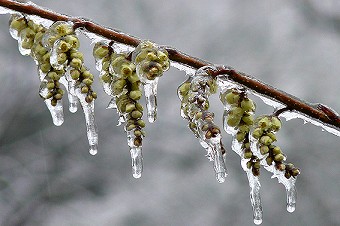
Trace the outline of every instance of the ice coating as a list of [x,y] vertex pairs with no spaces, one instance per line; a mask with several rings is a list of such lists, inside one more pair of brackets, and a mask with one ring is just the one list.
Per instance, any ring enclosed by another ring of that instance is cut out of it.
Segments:
[[7,14],[15,14],[16,12],[12,10],[8,9],[4,7],[1,7],[0,5],[0,15]]
[[157,116],[157,100],[156,98],[157,94],[157,90],[158,78],[155,79],[144,84],[144,87],[143,85],[146,101],[147,113],[147,117],[149,122],[152,123],[156,120]]
[[249,171],[248,169],[247,174],[250,190],[250,199],[253,211],[253,217],[254,223],[258,225],[262,223],[262,218],[263,214],[261,201],[260,190],[261,185],[260,184],[258,176],[254,176],[250,169]]
[[133,131],[126,131],[127,133],[127,141],[129,148],[130,146],[130,150],[132,165],[132,173],[133,177],[137,179],[140,178],[143,170],[143,161],[142,150],[142,146],[136,146],[134,142],[135,137]]
[[53,121],[54,125],[59,126],[61,126],[63,124],[64,120],[63,108],[62,104],[62,100],[58,100],[56,106],[52,106],[51,104],[51,100],[46,98],[45,103],[49,110]]
[[76,81],[73,80],[69,81],[64,77],[66,76],[62,76],[59,81],[62,85],[63,84],[66,90],[68,95],[69,106],[69,110],[72,114],[73,113],[77,112],[78,106],[78,99],[76,95],[75,94],[75,85]]
[[340,132],[338,128],[334,128],[321,122],[307,116],[302,114],[295,111],[286,111],[282,113],[281,112],[280,116],[283,117],[288,121],[292,119],[299,118],[303,120],[306,122],[312,123],[314,125],[320,127],[326,131],[340,137]]
[[171,61],[171,66],[172,66],[176,68],[181,71],[183,71],[188,75],[194,75],[196,71],[196,69],[190,67],[179,63],[174,61]]
[[92,156],[97,154],[98,146],[98,136],[97,127],[95,122],[94,107],[94,100],[89,103],[85,102],[86,94],[81,93],[81,90],[78,86],[75,90],[76,95],[78,98],[83,110],[85,117],[87,131],[87,135],[90,148],[89,147],[89,152]]
[[267,171],[273,173],[272,178],[277,178],[278,182],[283,184],[285,188],[286,192],[287,200],[287,211],[292,213],[295,209],[297,197],[296,187],[295,186],[296,180],[293,176],[288,179],[285,176],[285,175],[284,171],[281,171],[275,168],[274,163],[272,165],[268,165],[265,158],[268,154],[262,155],[260,152],[257,141],[251,136],[249,137],[251,137],[250,142],[251,140],[251,149],[253,153],[260,157],[262,159],[260,163],[262,164]]
[[59,64],[58,61],[58,46],[60,45],[61,39],[59,39],[55,41],[50,51],[50,63],[52,67],[56,70],[60,70],[65,68],[67,66],[68,60],[66,60],[63,64]]
[[207,110],[209,105],[208,98],[211,94],[215,82],[214,78],[210,77],[205,70],[207,68],[202,68],[197,70],[195,76],[191,76],[184,82],[180,85],[177,91],[178,96],[181,101],[181,116],[189,121],[189,127],[197,138],[199,139],[201,145],[207,152],[207,157],[211,162],[212,160],[216,178],[219,183],[224,182],[227,175],[227,171],[224,160],[224,156],[225,151],[222,144],[220,130],[213,122],[214,114]]
[[137,179],[141,177],[143,169],[143,165],[142,148],[140,147],[134,147],[130,149],[132,164],[132,173],[133,177]]

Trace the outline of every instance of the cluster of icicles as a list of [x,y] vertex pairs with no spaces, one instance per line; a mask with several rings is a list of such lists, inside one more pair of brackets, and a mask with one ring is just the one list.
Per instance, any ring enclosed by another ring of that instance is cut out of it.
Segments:
[[229,81],[227,75],[213,76],[213,72],[219,68],[225,66],[207,66],[199,69],[193,74],[183,83],[178,87],[178,95],[181,101],[181,116],[189,122],[188,126],[194,134],[199,140],[202,147],[206,149],[208,159],[213,162],[216,178],[219,183],[224,182],[227,175],[227,171],[224,160],[226,152],[222,144],[221,130],[214,122],[214,113],[209,111],[209,102],[208,97],[216,92],[220,88],[220,99],[224,106],[223,123],[224,130],[229,134],[233,136],[232,146],[232,150],[241,156],[241,164],[248,177],[250,189],[250,197],[253,210],[253,217],[255,225],[262,223],[262,207],[260,195],[260,185],[259,178],[261,166],[273,174],[272,178],[277,178],[279,182],[285,186],[287,195],[287,211],[292,212],[295,210],[296,200],[296,192],[295,185],[296,177],[300,172],[292,163],[285,163],[286,158],[279,147],[274,144],[276,140],[275,134],[281,127],[281,122],[275,114],[271,115],[265,115],[254,118],[255,105],[252,100],[248,97],[249,91],[242,87]]
[[[261,165],[285,186],[287,194],[287,210],[292,213],[295,209],[296,197],[295,181],[299,171],[293,164],[284,162],[286,158],[278,147],[273,144],[276,140],[275,134],[281,126],[281,122],[275,114],[254,118],[255,105],[248,97],[249,91],[243,87],[229,81],[227,75],[215,76],[210,75],[218,67],[208,66],[201,68],[194,72],[190,70],[188,79],[178,87],[178,95],[181,101],[181,116],[188,121],[188,126],[197,138],[202,146],[207,152],[208,159],[213,162],[216,178],[220,184],[224,182],[227,175],[227,171],[225,163],[226,152],[222,143],[221,129],[214,122],[214,113],[209,110],[209,96],[220,90],[220,98],[224,106],[223,125],[224,130],[233,137],[232,148],[241,158],[241,164],[248,177],[250,189],[250,197],[253,210],[254,223],[259,225],[262,221],[262,212],[259,177]],[[56,22],[47,26],[46,23],[39,24],[20,14],[13,14],[10,21],[10,33],[18,42],[20,52],[24,55],[30,55],[35,61],[38,67],[38,73],[41,83],[39,93],[44,100],[50,112],[55,125],[59,126],[64,122],[62,99],[64,92],[59,84],[63,85],[68,95],[70,113],[76,113],[79,102],[84,112],[91,155],[97,154],[98,136],[94,113],[94,101],[98,96],[92,89],[93,76],[84,65],[83,56],[79,51],[78,31],[74,31],[72,22]],[[123,49],[115,47],[116,43],[103,39],[95,43],[93,52],[104,90],[112,98],[107,108],[116,110],[120,116],[118,125],[124,124],[132,161],[132,173],[135,178],[141,177],[143,167],[142,158],[142,141],[145,134],[144,130],[145,124],[142,118],[144,109],[139,102],[143,88],[146,100],[148,122],[155,122],[157,115],[157,88],[158,80],[169,67],[170,63],[167,52],[150,41],[144,41],[135,49],[127,48]],[[182,67],[174,63],[175,67]],[[89,37],[89,33],[83,32]]]

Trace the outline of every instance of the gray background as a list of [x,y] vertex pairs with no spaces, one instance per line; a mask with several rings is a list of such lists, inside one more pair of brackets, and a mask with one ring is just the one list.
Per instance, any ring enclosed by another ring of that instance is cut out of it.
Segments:
[[[88,154],[84,117],[80,111],[73,115],[65,110],[65,123],[60,127],[55,127],[45,105],[38,94],[39,81],[33,59],[21,56],[17,49],[17,42],[8,34],[8,15],[0,17],[0,106],[0,225],[81,225],[253,225],[248,183],[237,155],[229,150],[227,163],[229,175],[225,183],[218,184],[214,176],[212,165],[205,157],[205,152],[188,129],[179,114],[179,101],[176,95],[176,88],[185,78],[185,74],[173,68],[159,81],[159,117],[155,124],[147,124],[147,136],[144,142],[144,173],[140,180],[132,179],[129,152],[123,127],[116,127],[117,115],[112,111],[105,109],[109,99],[102,90],[98,81],[94,84],[100,98],[96,101],[96,118],[99,129],[100,142],[99,153],[94,157]],[[340,2],[336,0],[314,1],[253,1],[219,0],[213,1],[107,0],[88,1],[78,0],[67,0],[49,1],[37,0],[35,3],[65,14],[90,18],[100,24],[118,29],[144,39],[150,39],[159,44],[171,45],[187,53],[218,64],[227,64],[250,74],[267,83],[310,102],[322,102],[340,112],[340,78]],[[296,119],[285,123],[279,134],[279,144],[292,162],[300,168],[302,173],[297,180],[298,197],[297,210],[292,214],[286,212],[284,187],[262,170],[261,182],[264,213],[263,225],[340,225],[340,176],[339,171],[340,149],[340,139],[310,124],[304,125],[302,120]],[[86,55],[86,63],[96,75],[90,41],[82,37],[81,49]],[[217,122],[221,125],[222,106],[216,97],[212,97]],[[258,103],[259,113],[272,111],[255,98]],[[224,145],[230,149],[230,138],[224,133]]]

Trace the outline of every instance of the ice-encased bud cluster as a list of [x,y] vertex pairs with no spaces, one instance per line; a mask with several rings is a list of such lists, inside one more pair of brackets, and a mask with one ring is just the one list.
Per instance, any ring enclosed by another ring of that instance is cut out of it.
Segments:
[[97,129],[94,118],[94,105],[93,101],[98,95],[90,88],[93,81],[93,75],[87,70],[83,64],[83,55],[78,51],[79,47],[79,41],[71,23],[65,22],[56,22],[47,28],[42,25],[36,23],[19,14],[13,14],[10,19],[10,33],[18,42],[20,52],[24,55],[30,55],[35,61],[38,67],[39,76],[41,83],[39,90],[39,94],[44,100],[51,114],[54,124],[59,126],[64,122],[62,100],[64,91],[59,84],[63,84],[68,94],[70,112],[76,112],[78,100],[81,104],[84,111],[87,129],[87,134],[90,146],[90,153],[94,155],[97,151],[98,140]]
[[260,183],[258,177],[260,173],[260,160],[251,150],[249,136],[250,130],[254,122],[253,116],[255,109],[255,104],[248,96],[244,89],[228,88],[229,89],[222,90],[220,94],[220,99],[224,106],[223,123],[225,131],[233,136],[232,146],[232,150],[241,156],[241,163],[242,167],[247,174],[250,190],[250,198],[252,206],[254,223],[259,224],[262,222],[262,207],[260,193]]
[[142,41],[137,47],[132,54],[132,60],[136,66],[136,72],[139,78],[143,85],[146,100],[147,114],[148,119],[151,123],[155,121],[157,116],[157,89],[158,81],[159,77],[163,75],[163,72],[169,69],[170,63],[168,56],[168,54],[166,50],[158,47],[153,43],[149,41]]
[[216,93],[217,88],[216,79],[206,71],[211,67],[203,67],[196,71],[195,75],[191,76],[183,83],[178,87],[178,95],[181,101],[181,116],[189,121],[189,127],[197,138],[199,139],[200,143],[206,150],[208,159],[214,162],[214,168],[217,180],[220,183],[224,182],[227,175],[227,170],[224,161],[225,150],[223,147],[220,128],[214,123],[214,113],[209,111],[209,101],[208,99],[211,94]]
[[143,106],[139,103],[142,93],[140,88],[141,82],[136,73],[136,67],[132,62],[128,60],[128,53],[122,53],[118,54],[113,51],[112,47],[104,43],[100,42],[95,44],[93,51],[93,54],[96,60],[97,69],[100,71],[100,77],[105,92],[112,97],[112,98],[109,108],[113,108],[116,109],[120,116],[120,123],[125,122],[125,129],[127,136],[128,145],[130,148],[130,152],[132,160],[132,173],[135,178],[141,177],[143,167],[142,160],[142,141],[145,134],[144,130],[145,124],[142,118],[143,112]]
[[286,188],[287,200],[287,211],[292,213],[295,209],[296,201],[296,190],[295,185],[296,177],[300,174],[300,170],[291,163],[285,163],[286,157],[282,152],[280,147],[275,145],[274,143],[277,139],[275,134],[281,127],[281,121],[277,116],[273,115],[264,115],[258,117],[255,121],[253,130],[251,133],[251,149],[255,154],[261,158],[261,163],[267,171],[273,173],[273,178],[277,178],[279,182],[283,184]]

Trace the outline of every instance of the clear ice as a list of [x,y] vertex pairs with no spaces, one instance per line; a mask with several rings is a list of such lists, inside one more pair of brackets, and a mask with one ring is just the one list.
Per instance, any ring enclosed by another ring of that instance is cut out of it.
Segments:
[[[214,126],[214,121],[207,122],[202,119],[203,114],[213,114],[199,108],[200,104],[208,102],[208,97],[211,95],[209,85],[207,85],[211,82],[211,78],[206,74],[205,68],[200,68],[202,69],[197,70],[195,76],[191,76],[182,84],[190,82],[190,88],[187,95],[189,98],[198,98],[194,101],[185,100],[178,89],[178,96],[181,101],[181,116],[189,121],[189,124],[194,122],[196,129],[189,127],[197,138],[199,139],[201,145],[207,152],[207,156],[210,161],[213,161],[213,166],[215,173],[216,178],[219,183],[223,183],[227,175],[227,171],[224,159],[223,153],[224,151],[221,140],[222,138],[220,132],[213,137],[206,137],[207,130],[203,129],[206,126]],[[198,112],[202,112],[202,117],[198,118],[194,117]],[[182,109],[188,107],[188,114],[186,115]],[[199,98],[200,103],[196,102]],[[204,90],[201,84],[204,84]]]
[[94,107],[94,101],[93,101],[89,103],[85,102],[86,94],[81,93],[81,88],[77,87],[75,90],[77,96],[82,107],[85,117],[87,131],[87,135],[90,147],[88,152],[92,155],[96,155],[97,154],[98,146],[98,136],[97,127],[95,122]]
[[130,150],[132,165],[132,173],[133,177],[137,179],[140,178],[143,170],[143,163],[142,148],[141,146],[137,147],[134,143],[134,139],[135,137],[133,133],[133,131],[126,131],[127,135],[127,141],[129,148],[130,146]]
[[[56,106],[52,106],[51,101],[52,98],[49,98],[44,101],[46,105],[50,112],[54,125],[58,126],[62,125],[64,121],[64,117],[63,110],[62,100],[58,100]],[[40,96],[45,98],[49,92],[48,88],[47,87],[47,81],[44,77],[41,81],[41,86],[40,84],[39,92]],[[41,74],[40,75],[41,77]]]
[[[62,85],[63,84],[66,90],[68,95],[69,106],[69,110],[72,114],[73,113],[77,112],[78,106],[78,99],[76,95],[75,94],[75,85],[76,81],[67,79],[65,76],[62,76],[59,81]],[[67,74],[69,74],[68,72]]]
[[147,113],[147,117],[149,122],[152,123],[156,120],[157,116],[157,100],[156,98],[157,94],[157,90],[158,78],[155,78],[155,79],[144,84],[144,90],[146,101]]

